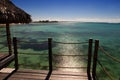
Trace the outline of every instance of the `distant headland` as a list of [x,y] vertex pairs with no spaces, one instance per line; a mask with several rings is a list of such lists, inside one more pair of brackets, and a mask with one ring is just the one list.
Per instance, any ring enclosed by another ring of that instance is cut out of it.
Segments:
[[58,23],[58,21],[54,21],[46,20],[40,20],[38,21],[33,21],[33,23]]

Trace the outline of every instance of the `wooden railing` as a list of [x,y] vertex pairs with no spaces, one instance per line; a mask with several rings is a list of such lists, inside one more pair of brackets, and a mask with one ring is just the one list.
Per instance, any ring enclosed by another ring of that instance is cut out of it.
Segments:
[[[69,69],[73,69],[73,68],[79,69],[79,68],[86,68],[87,69],[87,67],[75,67],[73,66],[72,68],[71,66],[66,66],[66,67],[63,67],[63,66],[53,66],[53,56],[57,55],[56,56],[73,56],[73,57],[80,56],[81,57],[81,56],[84,56],[87,57],[87,55],[76,55],[74,54],[74,55],[60,55],[58,54],[58,55],[57,54],[53,54],[52,48],[53,48],[53,42],[54,44],[68,44],[69,45],[69,44],[84,44],[84,43],[88,43],[88,42],[81,42],[81,43],[72,43],[73,42],[63,43],[63,42],[57,42],[52,40],[52,38],[48,38],[47,44],[48,43],[48,61],[49,61],[49,66],[48,67],[49,67],[49,73],[48,73],[48,76],[46,77],[47,79],[46,80],[48,80],[52,72],[54,67],[57,67],[57,68],[69,68]],[[20,43],[21,41],[20,40],[17,40],[17,38],[14,37],[15,40],[14,40],[14,44],[17,44],[18,41]],[[36,52],[35,54],[30,53],[28,55],[41,55],[41,54],[37,54]],[[24,42],[29,44],[29,42],[28,41],[22,41],[22,42]],[[15,51],[22,54],[26,54],[26,53],[22,53],[18,51]],[[33,41],[32,44],[38,44],[33,42]],[[90,71],[87,72],[90,74]],[[90,42],[92,39],[90,39]],[[42,54],[42,57],[44,54]],[[91,43],[89,43],[90,45]],[[17,45],[16,48],[17,48]],[[46,54],[45,54],[46,57]],[[89,60],[88,61],[89,62]],[[39,43],[38,43],[39,44]],[[90,68],[90,67],[89,67]],[[90,70],[90,69],[89,69]]]
[[[103,58],[104,56],[107,60],[111,60],[108,62],[113,62],[114,64],[109,64],[110,63],[102,64],[103,61],[99,59],[99,56],[97,60],[97,65],[100,66],[100,67],[103,72],[103,73],[100,74],[105,74],[109,80],[119,80],[120,78],[119,74],[120,72],[118,74],[117,78],[111,74],[114,74],[114,72],[118,71],[117,68],[115,69],[116,68],[112,69],[112,73],[111,70],[107,69],[106,64],[107,66],[107,64],[112,67],[113,65],[116,64],[120,64],[120,59],[112,55],[115,55],[113,54],[111,55],[110,53],[106,51],[103,47],[99,46],[98,48],[100,52],[101,50],[101,54]],[[118,55],[119,55],[119,54],[118,53]],[[118,69],[119,69],[119,68],[118,67]],[[99,75],[98,74],[98,76],[99,76]]]
[[11,75],[17,71],[19,66],[18,65],[18,58],[17,47],[17,43],[16,38],[13,38],[13,43],[14,47],[13,50],[14,48],[14,53],[9,54],[8,56],[2,57],[1,58],[3,59],[0,59],[0,70],[6,67],[11,63],[14,61],[14,65],[15,69],[6,76],[5,77],[3,80],[8,80],[8,79]]
[[[88,80],[98,80],[96,71],[97,69],[97,65],[100,65],[105,72],[106,72],[103,66],[99,60],[98,59],[98,53],[99,49],[101,49],[99,45],[99,40],[95,40],[95,41],[94,43],[93,39],[89,39],[89,41],[88,42],[78,43],[73,43],[69,42],[69,43],[56,42],[54,43],[67,44],[79,44],[88,43],[88,53],[87,58],[88,58],[86,71],[87,71]],[[48,65],[49,69],[49,71],[48,76],[46,80],[49,79],[50,76],[53,70],[53,66],[54,68],[53,63],[53,54],[54,56],[52,49],[53,44],[52,46],[53,41],[52,38],[48,38],[48,57],[49,61],[48,59],[49,63],[49,67]],[[60,56],[82,56],[80,55],[57,55]],[[119,59],[114,58],[110,55],[108,56],[114,60],[118,61],[119,63]],[[14,44],[17,44],[17,40],[18,39],[14,38]],[[17,45],[16,48],[15,47],[16,50],[16,54],[18,52],[17,49]],[[110,80],[113,80],[113,78],[110,78]],[[38,55],[36,54],[31,54],[34,55]],[[64,67],[60,66],[63,68],[64,68]],[[68,68],[70,67],[65,67],[67,68]],[[107,53],[106,55],[108,55]],[[107,72],[106,74],[108,74]],[[108,76],[110,76],[109,74]]]
[[[104,73],[104,74],[106,74],[108,80],[117,80],[115,79],[119,80],[120,79],[120,76],[118,76],[119,78],[117,78],[113,77],[111,72],[107,70],[105,66],[108,65],[106,64],[103,65],[101,60],[99,59],[100,57],[104,57],[105,55],[106,59],[112,59],[110,60],[114,63],[120,64],[120,59],[112,55],[108,52],[104,50],[104,48],[99,45],[99,40],[95,40],[94,51],[93,55],[93,59],[92,63],[93,61],[92,71],[92,75],[93,80],[102,80],[100,79],[102,78],[98,77],[99,75],[97,73],[97,69],[100,69],[101,68]],[[104,54],[104,56],[100,56],[98,57],[99,53],[100,54]],[[92,79],[90,79],[89,74],[88,76],[88,80],[91,80],[92,80]],[[114,69],[111,71],[116,72]],[[108,64],[110,65],[112,66],[114,64]],[[99,66],[100,66],[100,68],[96,67]],[[105,76],[104,79],[106,79]],[[90,52],[89,50],[88,53]],[[89,60],[88,63],[89,65]],[[90,69],[89,67],[88,70]],[[103,73],[99,73],[102,74],[103,74]],[[101,53],[100,52],[101,50]]]

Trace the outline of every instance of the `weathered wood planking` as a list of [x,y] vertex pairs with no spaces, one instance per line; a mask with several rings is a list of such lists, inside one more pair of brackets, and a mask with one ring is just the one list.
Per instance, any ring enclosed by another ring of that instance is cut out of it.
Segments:
[[[8,80],[45,80],[45,78],[46,78],[49,71],[45,70],[33,70],[25,69],[21,69],[19,70],[11,76]],[[50,77],[50,80],[88,80],[87,77],[87,73],[72,72],[64,71],[53,71]],[[6,75],[7,74],[11,72],[6,72],[2,71],[1,73],[0,71],[0,80],[2,80]]]
[[9,57],[9,54],[1,53],[0,54],[0,61],[7,57],[8,55]]

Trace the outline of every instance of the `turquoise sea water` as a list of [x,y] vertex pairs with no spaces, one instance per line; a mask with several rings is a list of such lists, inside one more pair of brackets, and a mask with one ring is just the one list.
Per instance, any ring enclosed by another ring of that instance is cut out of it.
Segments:
[[[74,42],[85,42],[89,39],[91,38],[95,40],[96,39],[100,40],[100,46],[102,46],[108,53],[117,58],[120,59],[120,24],[110,23],[89,23],[71,22],[62,22],[58,23],[53,23],[41,24],[43,23],[37,24],[32,23],[30,24],[17,25],[11,26],[11,28],[12,36],[19,38],[19,40],[24,41],[36,42],[38,43],[42,42],[43,43],[39,45],[45,45],[41,47],[37,47],[39,46],[35,44],[23,44],[21,43],[20,47],[20,51],[23,51],[28,53],[31,52],[37,53],[35,52],[41,52],[42,54],[47,53],[46,42],[44,41],[47,41],[47,38],[53,38],[54,41],[61,42],[67,42],[65,43]],[[87,54],[87,44],[78,45],[68,44],[70,45],[60,44],[53,44],[53,53],[56,54],[64,54],[68,55],[79,54]],[[99,54],[99,58],[102,62],[103,66],[104,64],[106,68],[109,72],[112,72],[112,74],[110,75],[114,76],[117,80],[120,76],[120,67],[119,69],[120,63],[116,62],[111,59],[107,57],[100,51]],[[66,56],[63,57],[58,59],[59,58],[54,58],[55,63],[53,64],[60,66],[77,66],[75,67],[81,66],[79,62],[80,59],[81,61],[82,62],[86,62],[80,58],[71,58],[69,57],[71,60],[67,59],[68,57],[64,57]],[[30,60],[25,59],[27,56],[24,55],[24,59],[25,60],[20,62],[22,63],[26,61],[26,62],[31,63],[37,62],[37,63],[41,62],[39,65],[44,65],[48,64],[48,62],[44,63],[43,64],[41,59],[47,61],[47,57],[43,59],[44,58],[39,59],[39,61],[36,59],[38,58],[34,58],[34,61],[32,60],[28,59]],[[105,79],[106,75],[100,75],[102,71],[102,70],[99,69],[98,72],[99,76],[103,76]],[[43,67],[43,69],[45,68],[47,67]],[[1,30],[3,30],[2,28]],[[3,46],[2,44],[1,46]],[[36,57],[38,57],[37,55]],[[76,64],[73,64],[74,63]]]

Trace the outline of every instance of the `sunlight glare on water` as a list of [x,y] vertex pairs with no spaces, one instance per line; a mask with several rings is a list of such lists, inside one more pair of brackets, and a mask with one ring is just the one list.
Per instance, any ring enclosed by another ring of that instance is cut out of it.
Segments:
[[[58,70],[69,71],[81,72],[84,70],[75,68],[76,67],[83,67],[83,62],[79,62],[78,64],[78,62],[80,58],[80,56],[61,56],[58,66],[67,67],[75,67],[73,68],[58,68]],[[62,49],[60,49],[59,54],[64,55],[80,55],[81,54],[82,56],[83,53],[78,51],[77,47],[76,49],[76,44],[63,44],[66,43],[72,43],[70,42],[74,43],[75,42],[71,41],[69,35],[65,35],[58,38],[62,39],[60,40],[65,42],[62,44],[58,44],[58,46],[62,46]]]

